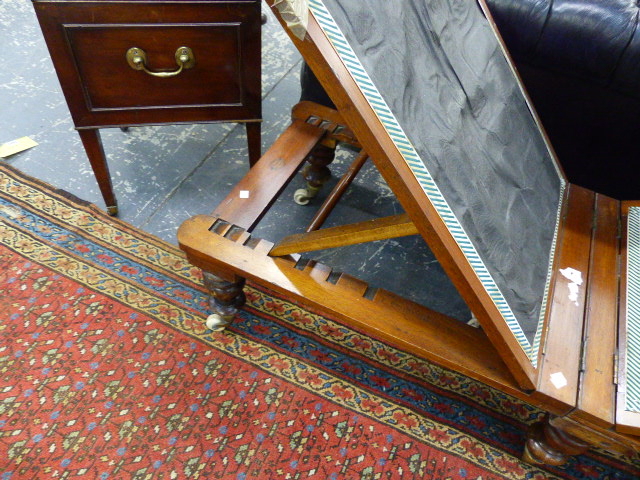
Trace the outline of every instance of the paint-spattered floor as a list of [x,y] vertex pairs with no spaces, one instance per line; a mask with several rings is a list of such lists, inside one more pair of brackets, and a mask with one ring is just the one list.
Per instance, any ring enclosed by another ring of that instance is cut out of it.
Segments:
[[[119,129],[102,129],[101,133],[118,201],[120,218],[171,243],[176,243],[176,231],[181,222],[195,214],[209,213],[248,169],[245,130],[241,124],[198,124],[136,127],[124,132]],[[0,12],[0,144],[28,135],[40,145],[2,160],[31,175],[104,208],[103,202],[81,143],[75,130],[37,22],[30,0],[1,0]],[[466,320],[471,314],[420,237],[407,237],[318,253],[314,257],[338,270],[358,277],[377,287],[385,288],[418,301],[438,311]],[[268,21],[263,30],[263,152],[288,125],[290,109],[299,97],[300,56],[266,7]],[[337,225],[403,212],[393,195],[372,165],[366,165],[326,225]],[[256,230],[256,235],[273,241],[287,234],[302,231],[323,199],[323,192],[307,207],[296,206],[292,201],[293,191],[304,183],[301,178],[295,180]],[[353,153],[343,149],[334,163],[334,183],[344,170]]]

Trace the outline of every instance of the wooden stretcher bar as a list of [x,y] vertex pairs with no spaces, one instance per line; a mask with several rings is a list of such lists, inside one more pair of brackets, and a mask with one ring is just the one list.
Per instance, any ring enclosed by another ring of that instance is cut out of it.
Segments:
[[269,255],[282,256],[294,253],[303,253],[325,249],[338,247],[417,234],[417,230],[406,214],[402,214],[394,216],[371,220],[354,224],[292,235],[284,238],[274,246]]

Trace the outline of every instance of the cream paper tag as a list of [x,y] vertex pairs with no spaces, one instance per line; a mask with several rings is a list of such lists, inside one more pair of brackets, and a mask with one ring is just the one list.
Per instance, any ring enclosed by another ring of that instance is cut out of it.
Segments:
[[38,145],[39,144],[30,138],[25,136],[0,145],[0,157],[5,158]]

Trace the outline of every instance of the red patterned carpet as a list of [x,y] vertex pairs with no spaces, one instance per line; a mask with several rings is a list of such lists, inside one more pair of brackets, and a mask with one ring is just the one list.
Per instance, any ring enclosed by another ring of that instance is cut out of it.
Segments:
[[524,428],[541,414],[532,407],[464,377],[426,363],[264,291],[248,288],[249,305],[229,331],[215,334],[204,327],[207,304],[198,271],[190,266],[177,249],[4,166],[0,172],[0,480],[35,479],[401,479],[640,479],[640,465],[596,451],[580,456],[563,468],[538,468],[519,462]]

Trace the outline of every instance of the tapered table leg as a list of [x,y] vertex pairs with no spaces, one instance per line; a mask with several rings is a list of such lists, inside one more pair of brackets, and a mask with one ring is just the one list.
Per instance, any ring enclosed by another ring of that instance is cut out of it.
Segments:
[[250,166],[252,166],[260,159],[261,155],[261,122],[245,122],[248,142],[249,162]]
[[118,214],[117,201],[114,194],[110,175],[101,139],[99,134],[98,129],[77,129],[88,157],[96,179],[106,205],[108,214],[114,216]]

